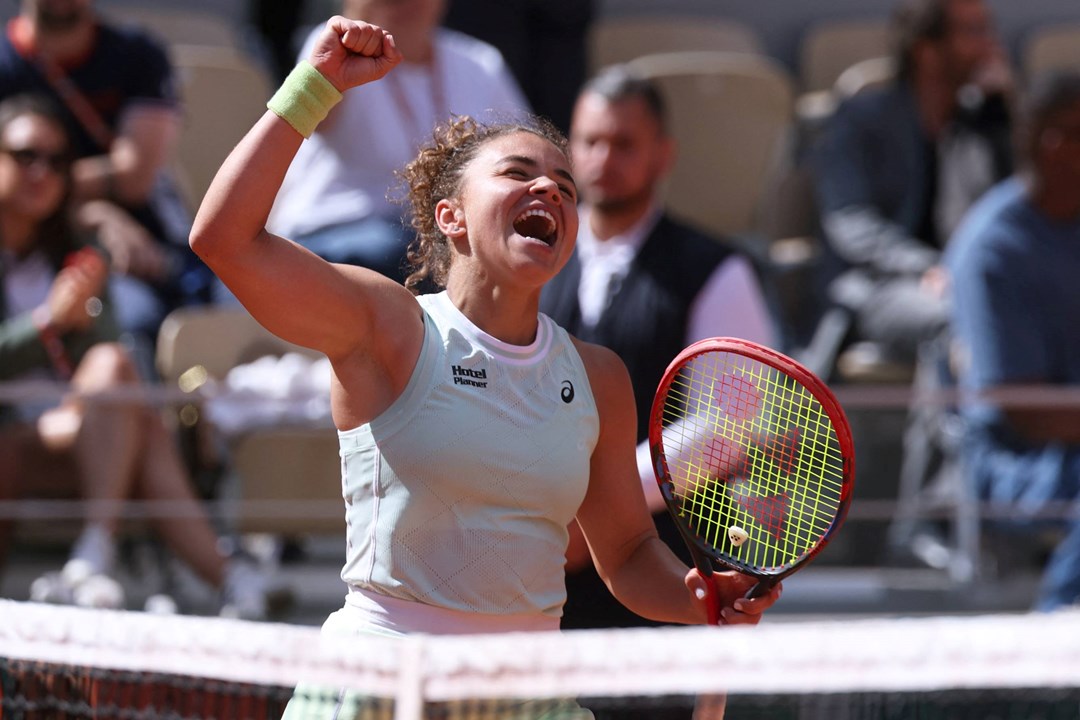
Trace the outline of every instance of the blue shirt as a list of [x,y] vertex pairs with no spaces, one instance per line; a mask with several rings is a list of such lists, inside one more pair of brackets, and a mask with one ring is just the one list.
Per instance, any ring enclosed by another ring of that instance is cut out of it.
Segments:
[[[1012,177],[994,187],[972,210],[950,243],[946,255],[953,291],[953,330],[962,351],[961,383],[965,389],[978,390],[1009,384],[1080,384],[1080,292],[1076,283],[1080,273],[1080,221],[1060,222],[1048,217],[1030,203],[1024,181]],[[1076,448],[1057,443],[1031,446],[1011,430],[999,408],[983,403],[964,406],[970,433],[967,454],[972,473],[985,494],[1002,501],[1040,501],[1056,497],[1080,476],[1080,456]]]

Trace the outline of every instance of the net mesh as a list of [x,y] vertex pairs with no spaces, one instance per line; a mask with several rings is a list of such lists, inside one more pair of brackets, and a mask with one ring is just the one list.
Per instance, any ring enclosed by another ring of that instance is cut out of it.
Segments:
[[383,718],[387,720],[458,719],[721,718],[822,720],[964,718],[1078,718],[1080,708],[1080,612],[1033,615],[763,623],[758,627],[671,628],[475,636],[360,637],[347,641],[324,638],[313,628],[202,618],[87,610],[0,601],[0,718],[26,720],[50,718]]

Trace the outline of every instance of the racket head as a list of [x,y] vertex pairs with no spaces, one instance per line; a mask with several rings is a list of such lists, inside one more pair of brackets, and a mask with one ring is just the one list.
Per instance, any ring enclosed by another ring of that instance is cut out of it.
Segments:
[[792,358],[755,343],[733,338],[712,338],[690,345],[671,362],[657,390],[650,417],[649,436],[655,474],[667,506],[695,555],[704,554],[722,565],[762,579],[769,587],[816,556],[840,528],[850,503],[854,477],[854,450],[849,423],[835,396],[819,378]]

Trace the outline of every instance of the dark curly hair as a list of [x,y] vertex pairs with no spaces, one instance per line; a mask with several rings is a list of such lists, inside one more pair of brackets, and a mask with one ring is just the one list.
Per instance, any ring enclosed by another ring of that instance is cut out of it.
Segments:
[[451,261],[450,242],[435,222],[435,207],[440,200],[456,197],[460,190],[464,170],[486,143],[492,140],[521,132],[528,132],[551,142],[569,159],[567,139],[549,120],[536,116],[519,117],[509,121],[482,123],[469,116],[454,116],[450,121],[436,127],[431,140],[399,174],[406,191],[411,213],[411,225],[417,234],[408,248],[407,258],[410,273],[405,282],[406,287],[417,294],[427,286],[445,287]]

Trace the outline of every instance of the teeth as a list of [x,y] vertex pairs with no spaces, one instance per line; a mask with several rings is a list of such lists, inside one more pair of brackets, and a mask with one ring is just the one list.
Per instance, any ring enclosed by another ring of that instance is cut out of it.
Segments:
[[[556,225],[554,216],[546,210],[540,207],[535,207],[526,210],[514,220],[514,228],[521,228],[524,223],[528,222],[530,226],[530,234],[540,237],[545,237],[555,232]],[[538,220],[531,218],[537,218],[543,222],[542,232],[536,232],[537,229],[536,224]]]

